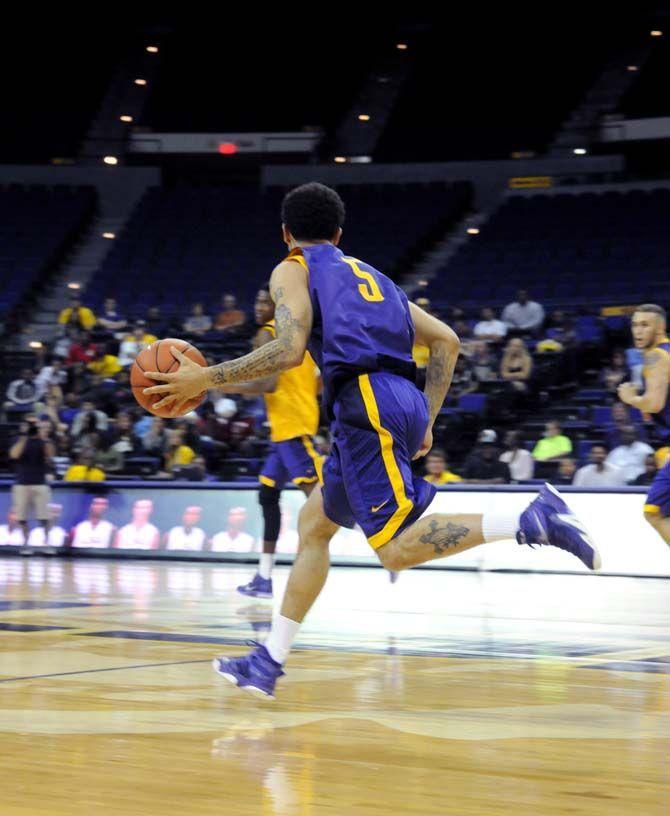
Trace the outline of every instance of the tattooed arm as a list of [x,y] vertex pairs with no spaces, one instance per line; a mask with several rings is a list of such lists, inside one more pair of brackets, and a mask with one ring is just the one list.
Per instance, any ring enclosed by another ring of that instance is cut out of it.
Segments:
[[165,384],[145,389],[143,393],[158,393],[163,397],[154,407],[172,408],[172,413],[178,413],[188,400],[211,388],[217,388],[234,383],[246,383],[252,380],[273,376],[302,362],[311,330],[313,315],[307,280],[307,271],[296,261],[284,261],[275,268],[270,280],[270,294],[275,304],[275,319],[276,337],[243,357],[208,367],[200,367],[174,348],[171,353],[181,362],[178,371],[174,373],[146,372],[145,376]]
[[[221,386],[219,389],[226,393],[230,393],[239,394],[247,396],[256,396],[276,391],[279,374],[264,377],[245,383],[232,383]],[[253,342],[253,351],[269,343],[274,339],[274,335],[269,327],[262,327],[257,333]]]
[[637,387],[631,383],[622,383],[618,388],[618,394],[621,400],[643,412],[654,413],[660,412],[666,404],[670,382],[670,358],[666,352],[660,349],[653,349],[645,354],[645,392],[641,395],[637,395]]
[[451,328],[436,318],[430,315],[414,304],[410,302],[410,311],[415,327],[416,341],[430,348],[430,355],[426,373],[425,393],[428,400],[430,413],[430,423],[424,444],[415,458],[425,454],[432,444],[432,426],[443,404],[451,382],[460,347],[460,341]]

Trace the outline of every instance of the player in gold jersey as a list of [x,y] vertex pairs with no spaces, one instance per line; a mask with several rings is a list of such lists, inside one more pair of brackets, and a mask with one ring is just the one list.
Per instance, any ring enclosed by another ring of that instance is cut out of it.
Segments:
[[[319,387],[319,371],[310,355],[306,351],[302,364],[279,374],[244,384],[238,384],[222,389],[228,393],[263,394],[265,400],[272,445],[261,471],[259,497],[264,519],[263,551],[260,556],[258,572],[248,584],[238,587],[238,592],[251,597],[272,598],[272,571],[281,522],[279,499],[282,488],[289,480],[309,496],[319,479],[322,459],[315,450],[313,437],[319,425],[319,407],[317,399]],[[266,286],[257,293],[254,310],[256,322],[260,327],[254,339],[254,348],[258,348],[275,339],[274,303]]]

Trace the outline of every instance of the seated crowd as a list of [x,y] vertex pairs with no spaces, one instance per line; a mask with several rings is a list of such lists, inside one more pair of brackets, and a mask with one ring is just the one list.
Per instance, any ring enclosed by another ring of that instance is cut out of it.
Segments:
[[[564,431],[553,413],[552,388],[561,390],[561,398],[585,384],[584,344],[571,317],[558,310],[545,319],[544,308],[520,291],[516,301],[505,308],[499,318],[491,307],[483,308],[477,320],[456,306],[443,316],[461,337],[462,350],[435,434],[436,447],[422,464],[427,478],[437,484],[460,483],[497,484],[543,480],[586,487],[609,487],[649,483],[667,451],[654,452],[651,425],[615,399],[617,386],[627,380],[640,382],[640,360],[632,351],[589,343],[588,366],[597,360],[598,370],[586,372],[598,390],[597,404],[610,412],[605,421],[591,422],[584,417],[597,403],[592,401]],[[55,476],[66,480],[93,481],[116,477],[204,479],[254,478],[268,445],[268,431],[262,398],[210,394],[197,411],[179,419],[165,420],[150,416],[135,403],[129,381],[129,369],[138,353],[159,337],[181,337],[195,343],[212,363],[244,353],[256,328],[231,294],[224,294],[218,312],[208,315],[202,303],[193,303],[187,316],[164,315],[154,306],[139,320],[120,313],[114,298],[109,296],[97,316],[76,295],[59,316],[60,334],[49,348],[36,352],[36,370],[26,369],[8,385],[3,405],[3,420],[11,422],[36,414],[56,446]],[[427,364],[428,350],[416,345],[413,353],[419,370]],[[319,435],[321,453],[328,452],[327,430]],[[453,421],[466,423],[457,426],[459,445],[454,446]],[[417,301],[426,311],[433,311],[426,298]]]

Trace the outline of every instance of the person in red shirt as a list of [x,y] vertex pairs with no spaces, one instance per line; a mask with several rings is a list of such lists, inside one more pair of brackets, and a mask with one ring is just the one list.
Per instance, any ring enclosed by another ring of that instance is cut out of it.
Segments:
[[70,347],[68,356],[65,363],[69,365],[79,362],[83,363],[87,365],[98,357],[98,352],[97,347],[90,339],[88,332],[81,332]]

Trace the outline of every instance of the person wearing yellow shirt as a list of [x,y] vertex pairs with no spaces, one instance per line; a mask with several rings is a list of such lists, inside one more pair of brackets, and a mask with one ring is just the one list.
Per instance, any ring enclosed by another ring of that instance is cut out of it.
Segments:
[[426,471],[424,479],[432,484],[439,485],[462,482],[463,478],[449,470],[445,453],[441,449],[433,448],[427,456],[425,465]]
[[70,306],[63,309],[59,314],[58,321],[59,325],[71,325],[87,331],[91,330],[96,324],[96,319],[93,313],[89,308],[82,306],[80,298],[76,296],[71,299]]
[[117,356],[110,354],[101,354],[88,364],[88,369],[94,373],[104,378],[114,376],[123,369]]
[[165,456],[165,470],[171,472],[175,467],[186,466],[192,463],[196,456],[195,451],[183,441],[184,435],[183,431],[178,429],[173,429],[168,432],[168,447]]
[[68,468],[63,477],[63,481],[90,481],[95,482],[104,481],[106,477],[104,471],[93,465],[93,456],[89,453],[82,453],[77,457],[77,461]]
[[[317,399],[320,381],[318,368],[307,352],[301,365],[287,370],[276,376],[267,377],[250,383],[224,386],[224,392],[264,396],[268,421],[270,426],[272,446],[260,473],[259,501],[264,516],[264,537],[258,572],[248,584],[238,587],[238,592],[249,597],[272,598],[272,568],[281,525],[280,494],[286,482],[292,482],[308,496],[321,476],[322,458],[315,450],[314,439],[319,421],[319,407]],[[274,303],[266,285],[257,292],[254,310],[256,322],[260,327],[254,340],[254,349],[271,342],[275,336]]]

